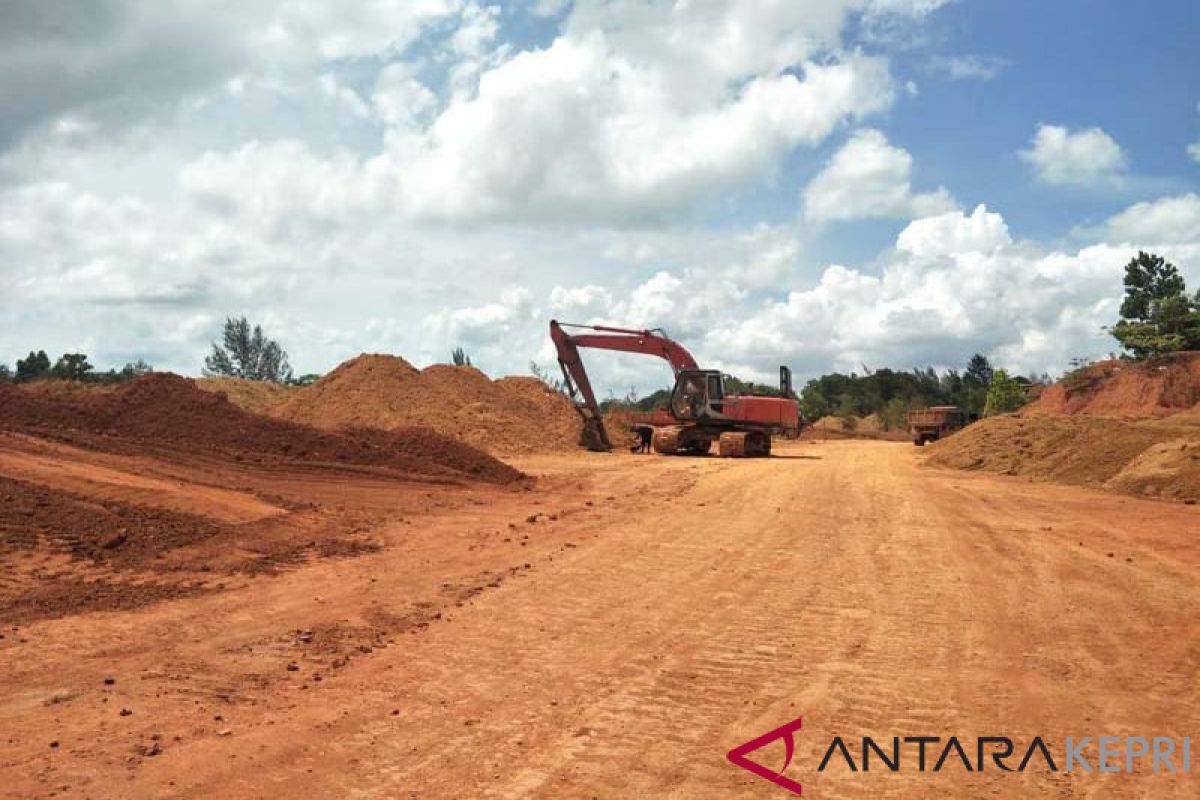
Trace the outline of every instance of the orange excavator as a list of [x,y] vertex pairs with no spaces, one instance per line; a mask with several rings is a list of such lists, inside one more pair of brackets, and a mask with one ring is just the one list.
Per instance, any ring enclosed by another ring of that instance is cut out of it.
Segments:
[[[613,449],[599,406],[579,352],[582,347],[659,356],[669,363],[676,378],[665,417],[655,426],[651,445],[658,454],[701,455],[708,453],[714,440],[718,443],[718,454],[725,457],[769,456],[773,435],[796,435],[802,424],[798,403],[793,394],[790,368],[781,365],[779,396],[746,395],[726,392],[726,376],[717,370],[700,369],[695,359],[683,346],[667,337],[661,329],[641,330],[550,321],[550,333],[567,388],[584,423],[580,444],[599,452]],[[567,328],[580,332],[568,333]]]

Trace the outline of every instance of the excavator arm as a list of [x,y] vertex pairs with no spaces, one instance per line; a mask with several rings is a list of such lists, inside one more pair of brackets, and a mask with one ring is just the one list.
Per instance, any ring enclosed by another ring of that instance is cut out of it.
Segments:
[[[665,336],[661,330],[642,330],[563,323],[553,320],[549,323],[551,338],[554,343],[567,388],[584,421],[583,442],[592,450],[609,450],[612,446],[602,420],[601,411],[579,352],[579,348],[591,348],[652,355],[662,358],[670,364],[675,376],[684,370],[696,370],[698,366],[693,356],[681,345]],[[584,329],[587,333],[570,334],[563,328]]]

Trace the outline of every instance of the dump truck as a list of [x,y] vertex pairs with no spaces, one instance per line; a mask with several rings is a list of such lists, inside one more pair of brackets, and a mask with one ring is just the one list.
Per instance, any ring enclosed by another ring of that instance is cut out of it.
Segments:
[[922,447],[926,442],[935,441],[960,429],[966,424],[966,416],[958,406],[936,406],[931,408],[908,411],[907,421],[913,444]]

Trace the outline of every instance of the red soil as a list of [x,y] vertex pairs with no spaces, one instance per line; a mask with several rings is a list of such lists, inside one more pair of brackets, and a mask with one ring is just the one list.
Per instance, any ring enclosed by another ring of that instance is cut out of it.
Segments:
[[0,386],[0,428],[115,450],[132,445],[210,454],[251,462],[296,461],[377,467],[416,475],[474,479],[506,484],[521,478],[520,473],[488,455],[458,441],[430,431],[406,429],[389,432],[375,430],[323,431],[304,425],[253,414],[235,406],[222,395],[198,390],[192,381],[168,373],[155,373],[138,379],[110,393],[55,396]]
[[1200,352],[1187,352],[1138,363],[1116,360],[1096,363],[1045,389],[1037,400],[1025,407],[1022,414],[1033,415],[1041,414],[1064,415],[1085,414],[1103,416],[1156,417],[1165,416],[1194,408],[1200,403]]
[[579,420],[569,400],[532,377],[509,377],[494,381],[471,366],[434,365],[418,371],[401,357],[366,353],[341,365],[312,386],[294,392],[287,400],[267,412],[280,417],[326,429],[361,427],[394,430],[416,425],[426,427],[494,453],[509,454],[572,449],[578,440]]

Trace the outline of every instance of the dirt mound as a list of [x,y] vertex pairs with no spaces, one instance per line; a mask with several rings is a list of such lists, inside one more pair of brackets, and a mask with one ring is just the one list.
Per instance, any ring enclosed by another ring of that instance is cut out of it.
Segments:
[[987,418],[929,447],[928,463],[955,468],[1025,476],[1134,494],[1186,500],[1200,500],[1200,415],[1180,415],[1164,419],[1125,420],[1086,415],[1073,416],[1033,415],[1009,415]]
[[1077,371],[1058,383],[1043,390],[1039,397],[1021,412],[1027,415],[1082,415],[1144,417],[1165,416],[1196,407],[1200,402],[1200,352],[1176,353],[1144,362],[1113,360],[1096,363]]
[[852,438],[881,439],[899,441],[908,439],[907,429],[887,430],[882,420],[875,413],[862,417],[851,416],[843,417],[828,415],[820,418],[806,427],[802,435],[805,439],[838,438]]
[[366,353],[343,364],[310,387],[295,391],[285,402],[269,411],[275,416],[327,429],[362,427],[390,430],[421,426],[499,454],[571,449],[578,439],[579,420],[568,399],[533,378],[513,377],[492,381],[478,369],[468,366],[434,365],[419,371],[399,357]]
[[21,383],[21,387],[24,391],[52,397],[70,397],[91,396],[97,394],[111,393],[116,390],[117,386],[113,384],[104,384],[62,379],[48,378]]
[[[271,413],[283,418],[324,428],[347,426],[388,428],[400,425],[425,425],[418,371],[402,358],[384,355],[365,354],[344,363],[312,385],[296,392]],[[402,424],[399,420],[407,409],[413,410]]]
[[84,497],[31,483],[0,477],[0,549],[33,551],[40,546],[78,558],[86,558],[97,562],[138,563],[161,552],[201,541],[217,533],[222,527],[208,518],[158,508]]
[[228,399],[237,406],[256,413],[265,413],[284,402],[297,389],[282,384],[229,377],[220,378],[201,378],[195,380],[195,385],[204,391],[225,394]]
[[873,413],[864,417],[860,418],[855,429],[861,433],[880,433],[886,431],[886,427],[878,415]]
[[0,387],[0,428],[59,438],[108,450],[130,445],[213,454],[243,462],[298,461],[369,466],[429,477],[472,478],[498,483],[512,482],[521,474],[486,454],[431,431],[404,430],[389,432],[373,430],[321,431],[308,426],[253,414],[230,403],[224,395],[198,390],[191,380],[165,373],[156,373],[136,379],[111,393],[66,397],[51,397],[13,387]]

